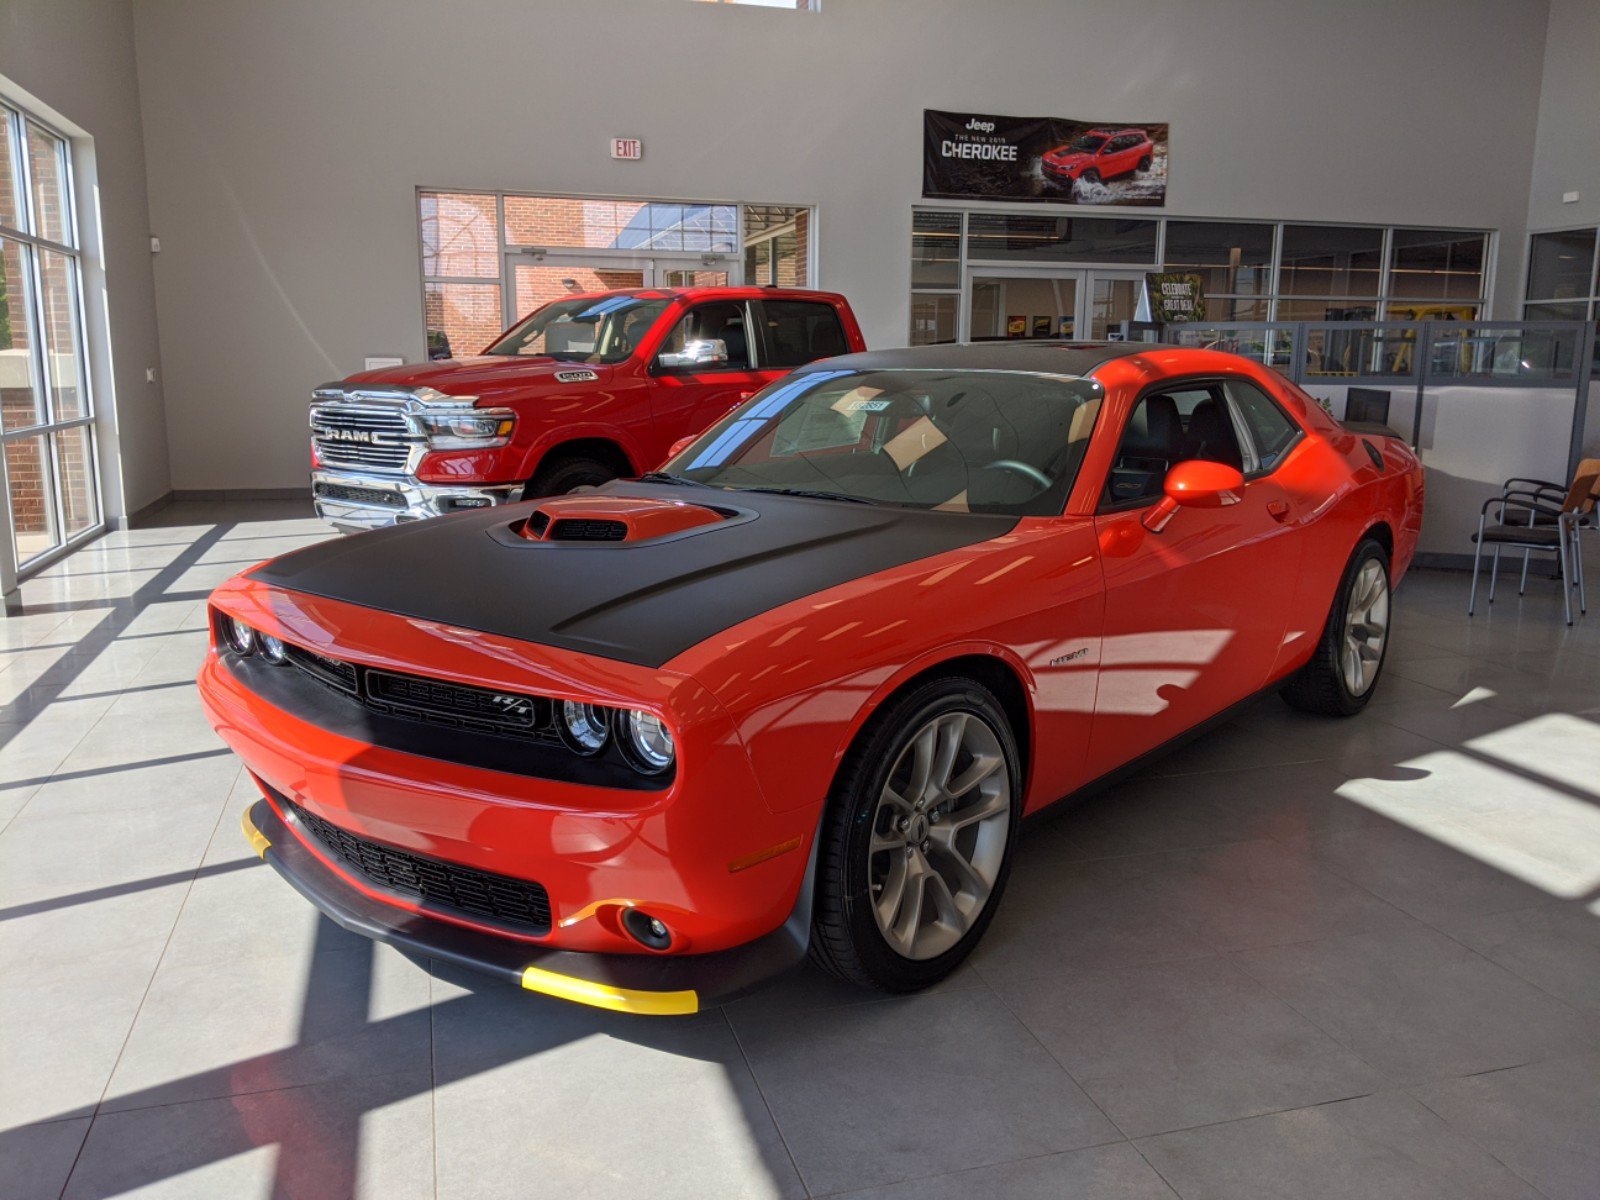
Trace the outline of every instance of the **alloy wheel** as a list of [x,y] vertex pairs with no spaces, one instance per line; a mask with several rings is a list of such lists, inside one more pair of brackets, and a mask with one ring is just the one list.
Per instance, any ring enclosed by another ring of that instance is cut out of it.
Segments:
[[1344,642],[1340,659],[1344,684],[1352,696],[1362,696],[1372,687],[1383,656],[1389,621],[1389,591],[1387,577],[1381,562],[1371,557],[1363,565],[1352,582],[1345,614]]
[[1005,859],[1011,816],[1011,779],[999,738],[986,721],[967,711],[943,713],[924,724],[902,749],[881,791],[874,817],[868,859],[870,896],[878,927],[890,948],[905,958],[923,961],[953,948],[985,910]]

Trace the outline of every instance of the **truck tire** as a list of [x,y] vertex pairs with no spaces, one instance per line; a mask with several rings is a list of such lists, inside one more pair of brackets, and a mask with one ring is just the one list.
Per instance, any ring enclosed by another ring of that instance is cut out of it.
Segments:
[[565,457],[543,463],[524,490],[523,499],[533,499],[564,494],[582,487],[597,486],[618,477],[618,472],[609,464],[588,457]]

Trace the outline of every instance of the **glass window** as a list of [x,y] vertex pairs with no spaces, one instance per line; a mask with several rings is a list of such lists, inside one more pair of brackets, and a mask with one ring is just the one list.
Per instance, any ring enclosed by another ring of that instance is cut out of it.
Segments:
[[49,396],[55,422],[73,421],[88,415],[79,350],[81,342],[78,317],[77,274],[74,260],[56,251],[40,248],[39,253],[39,271],[42,284],[43,337]]
[[495,196],[487,194],[445,194],[423,193],[421,197],[421,227],[424,276],[432,278],[443,277],[499,279],[500,271],[500,250],[495,231]]
[[751,286],[761,286],[772,283],[771,261],[772,245],[770,238],[747,245],[745,253],[745,283]]
[[849,347],[838,313],[831,305],[814,302],[779,300],[765,300],[760,306],[766,325],[769,357],[763,366],[774,368],[795,367],[817,359],[848,353]]
[[93,443],[88,426],[79,424],[52,434],[60,471],[62,520],[66,537],[70,538],[91,528],[97,521],[97,499],[95,493],[95,469]]
[[7,440],[4,444],[12,518],[12,525],[17,561],[21,564],[58,546],[62,540],[54,503],[51,465],[47,434],[40,433]]
[[1406,298],[1475,300],[1482,296],[1486,237],[1481,234],[1463,234],[1458,231],[1396,228],[1391,233],[1390,273],[1387,289],[1389,295]]
[[444,359],[477,354],[494,341],[503,330],[500,284],[472,284],[430,281],[425,284],[424,292],[428,358]]
[[1559,300],[1600,294],[1600,286],[1594,278],[1597,229],[1586,229],[1535,234],[1531,239],[1530,262],[1527,296],[1528,300]]
[[1242,418],[1253,444],[1256,458],[1262,470],[1272,470],[1279,464],[1299,435],[1300,430],[1271,398],[1253,383],[1238,378],[1224,381],[1225,393]]
[[1276,319],[1280,321],[1372,321],[1377,319],[1378,306],[1376,300],[1346,299],[1304,299],[1286,298],[1277,300]]
[[968,220],[968,257],[974,260],[1154,263],[1157,222],[1140,220],[973,213]]
[[781,287],[807,287],[806,268],[798,231],[788,231],[777,235],[772,239],[774,284]]
[[922,345],[953,342],[957,339],[958,296],[952,294],[934,294],[914,293],[912,297],[911,316],[910,345]]
[[8,111],[0,107],[0,226],[20,230],[22,225],[19,183],[20,176],[15,161],[15,148]]
[[1266,224],[1184,221],[1169,221],[1166,228],[1165,263],[1167,269],[1200,270],[1204,275],[1208,301],[1211,295],[1243,294],[1250,295],[1270,292],[1272,249],[1274,226]]
[[1184,457],[1185,432],[1183,415],[1175,395],[1155,394],[1140,399],[1129,416],[1106,482],[1101,502],[1111,506],[1152,501],[1161,497],[1167,471]]
[[680,320],[658,348],[657,354],[680,353],[693,341],[722,340],[727,350],[727,361],[715,367],[694,368],[696,374],[712,370],[742,371],[750,369],[750,351],[745,306],[739,302],[720,301],[697,305]]
[[1524,319],[1531,321],[1560,320],[1587,320],[1589,315],[1589,302],[1583,300],[1548,303],[1529,303],[1524,306]]
[[31,293],[26,248],[16,241],[0,237],[0,416],[6,431],[43,424],[46,419],[43,392],[38,376],[32,338]]
[[1282,295],[1345,297],[1378,297],[1382,262],[1382,229],[1373,228],[1303,225],[1284,225],[1282,233],[1280,277],[1278,290]]
[[33,232],[37,237],[64,244],[72,244],[71,222],[69,213],[70,197],[68,185],[66,142],[30,120],[27,124],[27,145],[33,197]]
[[961,218],[959,213],[917,212],[913,216],[912,255],[912,287],[917,288],[955,288],[959,286],[959,270]]
[[1101,402],[1102,388],[1092,381],[993,371],[839,371],[815,369],[776,382],[702,435],[675,463],[687,477],[717,487],[824,491],[859,500],[914,508],[1033,515],[1058,514],[1083,458]]

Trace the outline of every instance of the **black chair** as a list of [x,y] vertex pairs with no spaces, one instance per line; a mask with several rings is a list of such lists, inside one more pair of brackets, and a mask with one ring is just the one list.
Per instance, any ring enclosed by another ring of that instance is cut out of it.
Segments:
[[[1548,481],[1520,479],[1507,480],[1499,496],[1488,499],[1481,508],[1479,530],[1472,536],[1476,545],[1468,613],[1474,615],[1480,563],[1485,545],[1494,547],[1488,601],[1493,603],[1501,550],[1524,549],[1521,595],[1526,585],[1528,556],[1534,551],[1555,553],[1559,563],[1566,623],[1572,625],[1571,588],[1578,588],[1580,614],[1586,614],[1586,599],[1579,533],[1596,525],[1596,501],[1600,494],[1600,458],[1581,462],[1573,482],[1563,491]],[[1489,511],[1497,506],[1496,525],[1490,526],[1487,521]],[[1508,511],[1516,515],[1509,522]]]

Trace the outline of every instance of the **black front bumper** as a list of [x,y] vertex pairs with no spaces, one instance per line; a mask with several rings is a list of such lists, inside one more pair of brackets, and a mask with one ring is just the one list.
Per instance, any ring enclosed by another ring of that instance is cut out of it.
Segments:
[[742,946],[705,954],[602,954],[556,949],[491,934],[384,903],[351,886],[302,842],[303,831],[292,831],[264,798],[243,814],[243,830],[259,855],[325,915],[347,929],[418,956],[483,972],[530,990],[602,1008],[645,1015],[682,1015],[724,1003],[752,990],[798,964],[808,951],[813,871],[809,865],[796,907],[787,921],[772,932]]

